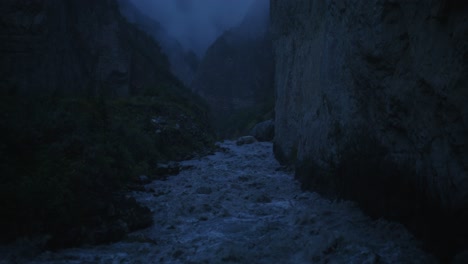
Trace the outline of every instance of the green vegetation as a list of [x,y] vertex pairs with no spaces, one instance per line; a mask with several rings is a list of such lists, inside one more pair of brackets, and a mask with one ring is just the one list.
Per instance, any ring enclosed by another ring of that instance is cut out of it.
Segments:
[[256,105],[256,106],[235,111],[229,115],[222,118],[213,122],[216,128],[217,133],[219,139],[232,138],[236,138],[248,134],[253,127],[257,124],[263,121],[274,118],[274,96],[269,96],[264,103]]
[[[147,91],[148,96],[143,96],[120,99],[28,97],[11,95],[2,95],[0,105],[0,206],[2,213],[0,224],[1,240],[8,240],[20,236],[39,234],[49,234],[58,239],[70,230],[99,225],[103,222],[110,221],[105,211],[114,206],[117,193],[140,175],[153,176],[156,162],[186,158],[192,154],[212,146],[212,137],[206,132],[207,124],[201,117],[206,116],[206,108],[195,100],[191,100],[186,96],[175,96],[176,91],[159,88]],[[72,241],[77,243],[91,241]],[[85,238],[71,238],[77,240]]]
[[[52,3],[46,2],[31,7],[29,3],[5,3],[5,12],[11,21],[0,28],[5,38],[5,47],[17,47],[17,36],[22,35],[28,46],[3,50],[5,58],[0,65],[3,74],[0,80],[0,209],[0,241],[10,241],[21,236],[50,235],[49,243],[59,246],[104,242],[117,239],[130,230],[147,225],[151,222],[152,216],[149,211],[123,195],[125,188],[135,187],[138,179],[154,178],[156,163],[190,157],[195,152],[212,147],[212,138],[208,132],[207,107],[201,100],[188,90],[170,73],[168,61],[157,43],[147,34],[137,29],[121,16],[116,1],[97,1],[87,4],[77,0]],[[26,28],[15,18],[22,17],[24,21],[33,21],[40,12],[44,19]]]

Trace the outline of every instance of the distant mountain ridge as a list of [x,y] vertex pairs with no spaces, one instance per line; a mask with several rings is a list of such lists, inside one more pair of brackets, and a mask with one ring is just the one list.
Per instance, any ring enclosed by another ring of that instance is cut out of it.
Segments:
[[148,34],[161,45],[162,50],[168,57],[171,71],[175,76],[187,86],[189,86],[196,72],[199,60],[196,54],[191,51],[185,51],[181,44],[173,37],[168,34],[157,20],[151,18],[142,13],[130,0],[118,0],[122,15],[131,23]]
[[239,26],[225,32],[211,45],[201,63],[191,87],[195,91],[201,95],[211,105],[215,125],[220,130],[226,129],[226,122],[231,122],[236,114],[265,104],[273,95],[273,57],[271,41],[268,29],[269,25],[269,0],[256,0],[253,4]]

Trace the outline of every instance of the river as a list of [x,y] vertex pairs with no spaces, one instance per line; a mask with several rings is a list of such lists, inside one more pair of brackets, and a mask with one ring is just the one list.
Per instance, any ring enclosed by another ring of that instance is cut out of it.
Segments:
[[212,155],[182,162],[184,169],[177,176],[170,176],[166,181],[154,181],[144,186],[145,190],[129,194],[150,208],[154,215],[154,226],[130,234],[123,240],[113,244],[66,249],[58,252],[44,252],[31,259],[21,261],[27,263],[360,263],[435,263],[434,259],[420,249],[420,244],[402,225],[381,219],[377,220],[369,219],[354,203],[343,201],[330,201],[313,192],[303,192],[290,171],[283,169],[274,158],[271,143],[260,142],[239,146],[233,141],[218,143],[222,150]]

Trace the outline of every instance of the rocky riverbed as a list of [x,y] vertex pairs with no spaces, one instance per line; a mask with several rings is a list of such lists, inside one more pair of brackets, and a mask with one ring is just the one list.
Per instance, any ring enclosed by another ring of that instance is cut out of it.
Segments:
[[56,252],[45,252],[30,258],[15,256],[13,252],[4,247],[0,253],[4,260],[0,263],[209,263],[396,263],[436,263],[434,259],[419,248],[420,243],[399,224],[381,220],[373,220],[366,216],[350,202],[331,201],[311,192],[302,192],[292,173],[281,168],[273,156],[271,143],[258,142],[239,146],[232,141],[225,141],[219,144],[221,150],[210,156],[182,162],[183,172],[164,181],[155,181],[145,185],[145,191],[129,193],[152,210],[155,224],[149,228],[132,233],[122,241],[114,244],[67,249]]

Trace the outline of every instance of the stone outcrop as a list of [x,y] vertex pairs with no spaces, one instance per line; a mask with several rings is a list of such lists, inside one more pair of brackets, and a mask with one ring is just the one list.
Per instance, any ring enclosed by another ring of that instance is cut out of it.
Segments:
[[255,125],[252,129],[250,133],[250,135],[254,136],[257,140],[262,141],[272,141],[274,138],[274,121],[272,120],[266,120]]
[[101,1],[79,0],[64,1],[54,0],[49,1],[41,0],[27,1],[5,0],[0,3],[0,77],[2,88],[14,91],[22,91],[63,95],[98,95],[102,94],[120,96],[135,94],[151,83],[170,82],[174,78],[169,72],[167,58],[161,53],[158,45],[150,38],[128,23],[120,14],[116,1],[112,0]]
[[225,32],[210,46],[200,64],[196,75],[192,83],[191,88],[203,97],[209,104],[213,111],[215,127],[223,127],[230,116],[239,111],[251,108],[265,102],[273,93],[273,58],[270,35],[268,30],[269,16],[269,0],[259,0],[254,2],[246,16],[239,26]]
[[468,220],[468,37],[467,4],[460,1],[423,1],[383,0],[375,1],[271,0],[271,11],[276,65],[275,74],[276,103],[275,136],[275,150],[277,158],[283,162],[296,164],[296,175],[303,185],[330,195],[354,199],[372,214],[401,220],[410,227],[442,256],[448,256],[467,245],[468,231],[465,224]]

